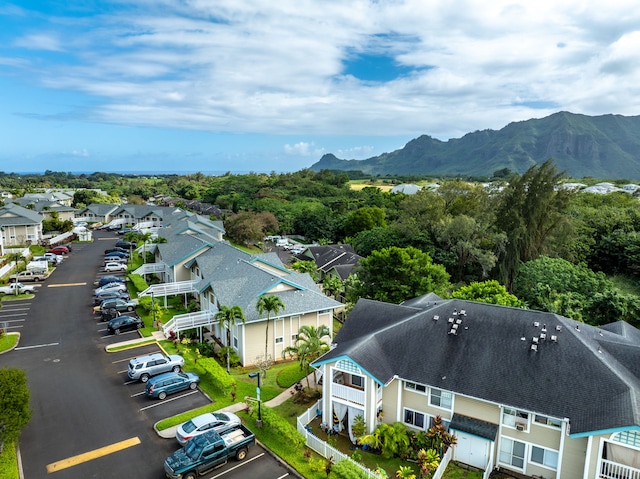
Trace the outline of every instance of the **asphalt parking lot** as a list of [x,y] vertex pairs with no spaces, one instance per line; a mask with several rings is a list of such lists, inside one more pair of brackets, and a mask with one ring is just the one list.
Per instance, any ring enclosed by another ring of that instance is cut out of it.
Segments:
[[[211,400],[199,389],[171,395],[164,400],[146,399],[143,383],[129,381],[126,375],[127,362],[132,357],[159,351],[158,345],[149,345],[125,351],[109,353],[105,350],[106,345],[137,337],[137,332],[112,336],[106,335],[106,326],[92,314],[92,295],[96,278],[102,274],[104,249],[117,241],[117,235],[97,232],[95,242],[75,244],[72,252],[45,282],[39,284],[35,299],[19,301],[3,301],[0,311],[0,322],[6,322],[9,331],[20,332],[20,342],[15,350],[0,356],[0,367],[17,367],[26,370],[30,390],[32,417],[20,438],[21,477],[28,479],[55,478],[71,479],[135,477],[141,479],[164,477],[163,464],[165,457],[179,447],[176,441],[159,437],[152,427],[158,420],[208,404]],[[232,479],[255,477],[270,479],[292,477],[290,471],[257,444],[250,449],[248,458],[242,462],[232,461],[204,477]]]

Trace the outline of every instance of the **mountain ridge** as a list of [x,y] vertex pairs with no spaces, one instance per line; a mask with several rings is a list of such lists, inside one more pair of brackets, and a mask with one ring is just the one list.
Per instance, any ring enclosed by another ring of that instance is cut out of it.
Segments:
[[511,171],[521,174],[536,164],[540,164],[551,158],[555,161],[557,169],[574,178],[589,177],[612,179],[640,179],[640,116],[626,116],[611,114],[592,116],[561,111],[543,118],[509,123],[500,130],[486,129],[468,133],[461,137],[442,141],[427,135],[422,135],[408,142],[403,148],[363,160],[345,160],[328,153],[309,168],[314,171],[325,170],[358,171],[371,175],[491,176],[494,172],[507,168]]

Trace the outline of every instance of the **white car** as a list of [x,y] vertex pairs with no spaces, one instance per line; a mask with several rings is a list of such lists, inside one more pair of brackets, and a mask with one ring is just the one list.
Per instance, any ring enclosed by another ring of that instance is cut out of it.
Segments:
[[176,438],[180,444],[184,446],[192,437],[202,434],[210,430],[214,430],[219,433],[224,431],[231,427],[241,423],[240,418],[236,415],[230,412],[214,412],[212,413],[206,413],[196,417],[178,426],[176,433]]
[[94,290],[94,295],[96,295],[104,291],[110,291],[114,290],[121,291],[127,291],[127,287],[125,283],[114,282],[112,283],[108,283],[105,285],[101,287]]
[[119,272],[117,271],[126,272],[127,270],[127,265],[123,263],[113,262],[109,262],[105,264],[104,268],[105,272]]

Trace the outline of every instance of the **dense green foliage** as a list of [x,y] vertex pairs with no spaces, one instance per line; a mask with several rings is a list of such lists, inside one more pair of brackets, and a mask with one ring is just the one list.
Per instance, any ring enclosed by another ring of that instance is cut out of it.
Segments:
[[30,393],[28,388],[26,375],[24,371],[16,368],[2,368],[0,371],[0,445],[5,443],[12,444],[17,441],[23,428],[29,421],[31,417],[31,412],[29,408],[29,403]]

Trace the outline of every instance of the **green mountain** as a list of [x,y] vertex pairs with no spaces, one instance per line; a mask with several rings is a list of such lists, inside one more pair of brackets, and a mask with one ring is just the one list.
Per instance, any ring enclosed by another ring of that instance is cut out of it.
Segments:
[[344,171],[359,170],[368,175],[492,176],[494,172],[506,168],[514,172],[523,173],[535,164],[540,164],[551,158],[555,161],[558,170],[574,178],[591,177],[607,179],[640,179],[640,116],[631,117],[618,115],[589,116],[564,112],[559,112],[544,118],[512,123],[499,130],[486,130],[469,133],[461,138],[443,141],[424,135],[409,142],[401,149],[364,160],[342,160],[328,153],[309,169],[316,171],[327,169]]

